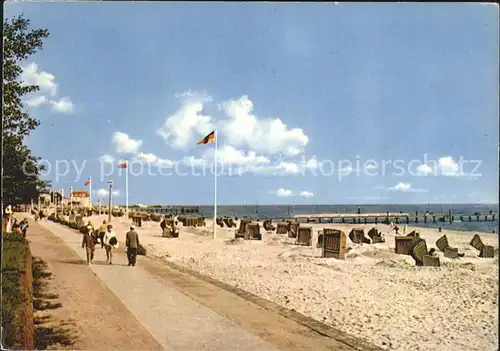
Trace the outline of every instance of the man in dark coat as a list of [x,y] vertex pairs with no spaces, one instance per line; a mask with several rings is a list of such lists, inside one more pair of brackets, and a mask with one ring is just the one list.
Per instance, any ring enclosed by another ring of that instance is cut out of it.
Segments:
[[126,233],[126,242],[127,252],[128,262],[128,266],[135,266],[136,262],[137,255],[137,251],[139,246],[139,238],[138,234],[135,230],[135,228],[132,224],[130,227],[130,231]]

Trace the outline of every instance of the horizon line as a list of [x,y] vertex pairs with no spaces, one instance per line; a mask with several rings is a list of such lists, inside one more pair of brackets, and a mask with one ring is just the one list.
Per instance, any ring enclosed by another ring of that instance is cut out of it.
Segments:
[[[222,206],[255,206],[289,206],[287,205],[296,206],[378,206],[403,206],[426,205],[434,205],[432,206],[446,205],[499,205],[499,202],[430,202],[426,202],[424,203],[361,203],[357,204],[353,203],[319,203],[315,204],[307,203],[293,203],[271,204],[266,204],[254,203],[250,204],[246,203],[218,204],[217,203],[217,207]],[[173,204],[157,204],[153,203],[149,204],[143,203],[139,203],[128,206],[131,207],[142,205],[153,206],[196,206],[213,207],[213,204],[189,204],[185,203]],[[114,204],[121,207],[121,204]],[[101,205],[105,206],[108,204],[103,204]]]

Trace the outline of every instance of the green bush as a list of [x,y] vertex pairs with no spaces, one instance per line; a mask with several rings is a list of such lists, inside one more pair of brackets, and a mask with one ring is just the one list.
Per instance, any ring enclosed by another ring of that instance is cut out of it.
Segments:
[[140,244],[139,244],[137,252],[138,255],[141,255],[146,256],[146,249]]
[[9,273],[3,273],[1,310],[4,332],[4,339],[2,342],[6,349],[24,349],[27,345],[25,342],[33,332],[29,327],[26,317],[33,313],[32,308],[32,301],[29,300],[29,289],[24,278],[29,278],[28,273],[31,277],[31,271],[26,271],[27,266],[30,256],[28,243],[21,234],[13,233],[4,233],[3,251],[1,257],[4,270]]

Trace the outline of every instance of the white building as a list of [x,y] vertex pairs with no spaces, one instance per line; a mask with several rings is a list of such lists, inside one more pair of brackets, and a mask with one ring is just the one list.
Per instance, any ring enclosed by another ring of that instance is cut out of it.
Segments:
[[71,202],[73,207],[90,207],[90,199],[89,192],[85,190],[74,190],[71,194],[70,198],[65,198],[62,202],[63,206],[69,206]]

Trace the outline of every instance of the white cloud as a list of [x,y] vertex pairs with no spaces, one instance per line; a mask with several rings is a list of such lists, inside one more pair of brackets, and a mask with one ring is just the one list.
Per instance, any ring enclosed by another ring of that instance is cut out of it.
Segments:
[[51,96],[55,96],[57,92],[57,85],[55,82],[55,76],[51,74],[44,71],[38,72],[38,65],[34,62],[26,66],[22,67],[22,72],[20,77],[22,82],[28,85],[38,85],[41,91],[49,92]]
[[185,149],[189,146],[194,146],[197,141],[209,133],[215,128],[212,122],[212,117],[207,115],[203,115],[203,107],[204,103],[212,101],[211,97],[204,95],[189,92],[177,95],[182,101],[182,106],[172,115],[167,118],[163,126],[157,130],[157,134],[163,137],[164,140],[174,148]]
[[377,187],[377,189],[390,191],[409,192],[428,192],[428,190],[427,189],[413,188],[410,183],[405,183],[399,182],[399,183],[392,187],[387,188],[383,187]]
[[411,188],[411,184],[407,183],[402,183],[400,182],[395,186],[390,189],[395,190],[405,191],[409,190]]
[[171,167],[175,165],[176,161],[172,161],[167,159],[162,159],[155,155],[151,153],[140,153],[135,156],[135,161],[161,167]]
[[302,191],[301,193],[300,191],[300,196],[303,197],[313,197],[314,195],[314,193],[307,191]]
[[[426,164],[421,165],[417,167],[417,174],[418,176],[431,174],[435,176],[439,176],[458,177],[465,180],[475,180],[481,177],[481,174],[476,174],[468,173],[464,172],[459,162],[455,161],[452,156],[443,156],[445,157],[440,157],[437,161],[433,160]],[[471,169],[475,166],[471,166],[470,165]]]
[[417,174],[420,175],[426,175],[431,173],[435,173],[435,168],[430,166],[426,164],[422,164],[417,167]]
[[130,138],[127,134],[120,132],[115,132],[113,135],[112,140],[115,145],[116,151],[119,153],[136,153],[142,144],[142,140],[135,140]]
[[291,129],[279,119],[259,119],[251,113],[253,109],[253,102],[245,95],[236,100],[231,100],[223,102],[220,107],[229,119],[221,123],[221,128],[224,134],[225,141],[234,146],[239,147],[248,147],[253,150],[267,154],[274,154],[281,153],[287,155],[296,155],[302,152],[308,142],[308,138],[300,128]]
[[[229,145],[225,145],[217,150],[217,156],[218,172],[222,172],[222,174],[241,174],[258,170],[259,168],[270,164],[271,161],[266,157],[257,154],[253,151],[246,152],[242,150],[239,150]],[[207,168],[213,167],[214,157],[214,151],[212,147],[209,150],[205,151],[201,157],[187,156],[182,159],[181,162],[189,166]]]
[[219,163],[225,164],[248,165],[254,165],[269,164],[270,160],[266,157],[262,156],[258,156],[255,151],[250,151],[246,153],[242,150],[237,150],[234,146],[226,145],[221,148],[217,150],[217,159]]
[[272,175],[281,176],[303,174],[309,170],[314,171],[319,167],[319,163],[316,157],[312,157],[308,159],[304,157],[299,161],[294,162],[290,161],[284,161],[280,158],[277,158],[273,164],[269,164],[261,165],[253,167],[252,171],[259,174],[268,175]]
[[290,189],[280,188],[276,190],[271,192],[271,193],[276,195],[278,197],[290,197],[294,194],[293,193]]
[[439,168],[442,175],[447,176],[457,176],[461,175],[460,172],[460,167],[458,163],[450,156],[445,156],[447,157],[443,157],[439,158],[438,163]]
[[[109,189],[108,189],[101,188],[94,191],[93,192],[99,197],[105,197],[109,196]],[[114,190],[113,192],[112,190],[112,195],[115,196],[119,195],[119,191],[118,190]]]
[[99,156],[99,161],[103,163],[114,163],[114,159],[111,155],[105,154],[100,157]]
[[26,100],[26,104],[31,107],[38,107],[43,104],[47,103],[47,101],[48,101],[46,97],[42,95],[42,96],[33,97],[33,98]]
[[52,110],[63,113],[69,113],[73,111],[73,106],[74,106],[70,98],[68,97],[64,97],[62,98],[58,100],[60,101],[55,100],[51,100],[50,103],[52,106]]
[[136,157],[139,161],[143,161],[147,163],[155,163],[159,160],[157,156],[151,153],[139,153]]

